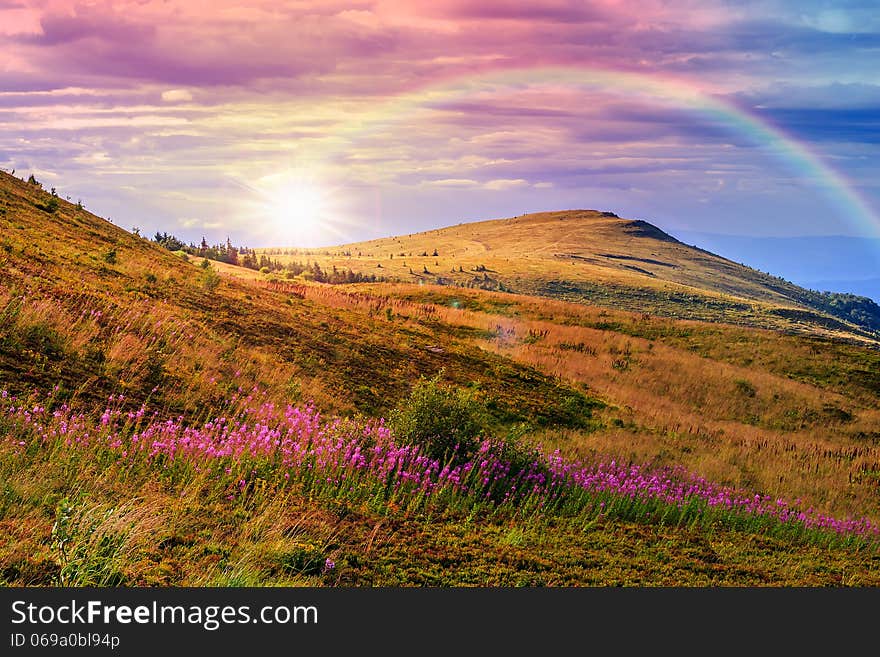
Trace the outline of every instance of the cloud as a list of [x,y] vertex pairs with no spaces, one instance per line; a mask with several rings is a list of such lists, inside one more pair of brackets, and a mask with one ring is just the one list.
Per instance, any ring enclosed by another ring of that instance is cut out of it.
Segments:
[[425,181],[422,183],[427,186],[440,187],[460,188],[463,187],[474,187],[480,185],[477,181],[470,179],[464,179],[458,178],[456,179],[445,179]]
[[223,222],[215,221],[211,221],[195,218],[180,218],[177,223],[183,228],[189,229],[194,228],[202,228],[211,230],[219,228],[223,226]]
[[485,123],[496,122],[500,119],[514,119],[518,118],[529,119],[537,118],[561,120],[576,117],[576,113],[565,108],[542,106],[532,106],[521,104],[505,103],[494,100],[488,99],[483,101],[460,101],[437,103],[430,103],[425,106],[439,110],[462,115],[471,119],[478,117]]
[[864,144],[880,144],[880,106],[851,109],[822,109],[808,108],[768,109],[760,110],[762,115],[766,117],[774,124],[781,127],[791,134],[802,140],[844,143],[849,142]]
[[[624,85],[592,90],[542,79],[542,67],[630,72],[704,90],[768,121],[820,151],[843,175],[858,179],[861,190],[876,200],[880,98],[873,62],[879,44],[872,2],[836,4],[832,14],[823,0],[731,3],[724,0],[646,0],[638,2],[543,0],[527,3],[465,0],[247,1],[40,0],[23,4],[0,0],[0,132],[4,163],[53,171],[89,203],[132,189],[112,210],[113,217],[130,213],[172,226],[183,216],[194,232],[214,227],[198,217],[227,217],[226,208],[258,177],[294,166],[317,170],[338,184],[338,191],[393,216],[394,198],[407,198],[407,215],[415,209],[436,218],[465,197],[469,216],[496,216],[495,208],[570,202],[583,192],[605,201],[632,196],[675,217],[691,196],[719,200],[708,192],[723,179],[728,190],[768,178],[768,189],[794,188],[798,173],[786,170],[739,127],[724,118],[657,100]],[[730,195],[727,217],[747,211]],[[783,195],[765,207],[782,208]]]
[[486,189],[496,191],[502,191],[529,186],[529,181],[519,178],[517,179],[498,179],[490,180],[482,185]]
[[182,101],[184,102],[193,100],[193,96],[191,92],[185,89],[171,89],[161,93],[161,99],[166,102],[178,102]]
[[730,94],[728,98],[742,107],[763,109],[772,108],[852,109],[861,108],[871,108],[880,106],[880,85],[876,84],[833,82],[829,84],[804,84],[776,83],[756,89]]
[[40,20],[41,33],[12,35],[8,40],[43,71],[62,71],[71,76],[81,76],[107,83],[114,79],[130,85],[138,80],[197,87],[223,85],[248,85],[270,78],[296,78],[304,75],[332,72],[342,62],[354,64],[363,59],[395,50],[395,31],[383,25],[371,25],[357,18],[359,12],[343,11],[328,13],[327,7],[300,6],[300,14],[288,7],[279,9],[268,3],[259,3],[246,7],[221,2],[213,12],[198,13],[197,6],[176,2],[84,5],[76,4],[66,9],[45,10]]
[[383,94],[418,87],[440,79],[518,66],[561,65],[650,71],[685,70],[693,74],[725,70],[738,72],[776,65],[771,51],[806,53],[816,50],[834,52],[859,50],[868,55],[880,44],[878,35],[870,32],[827,32],[811,26],[809,19],[797,19],[797,12],[739,11],[727,3],[645,1],[634,11],[619,3],[558,0],[524,3],[489,0],[476,3],[462,0],[282,3],[256,0],[245,5],[217,0],[208,11],[203,4],[171,1],[161,3],[123,2],[72,3],[60,1],[31,11],[40,13],[41,33],[9,36],[6,46],[21,52],[28,64],[4,72],[27,68],[39,78],[60,73],[65,79],[128,87],[141,81],[195,88],[238,87],[254,89],[268,83],[301,94]]
[[602,8],[601,3],[585,3],[580,0],[554,0],[537,3],[512,2],[508,0],[483,0],[476,2],[465,0],[443,0],[429,3],[425,6],[429,12],[438,14],[446,18],[488,20],[536,21],[567,24],[608,20],[612,14]]
[[107,12],[94,7],[78,6],[72,14],[44,14],[40,21],[42,33],[37,35],[25,35],[17,38],[21,41],[41,46],[48,47],[77,42],[88,39],[123,44],[133,47],[137,47],[152,39],[156,33],[156,27],[150,24],[133,22],[112,12]]

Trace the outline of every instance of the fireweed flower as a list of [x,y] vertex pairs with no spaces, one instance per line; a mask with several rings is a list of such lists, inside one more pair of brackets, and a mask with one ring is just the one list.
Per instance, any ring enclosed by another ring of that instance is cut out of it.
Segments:
[[[116,406],[107,407],[96,422],[63,406],[48,414],[44,403],[27,408],[7,393],[0,393],[0,419],[8,428],[4,440],[20,449],[28,445],[27,437],[42,445],[54,442],[49,437],[62,435],[67,449],[103,449],[132,465],[140,458],[167,468],[176,463],[213,471],[235,490],[243,492],[248,483],[237,463],[244,464],[253,481],[259,468],[262,477],[273,476],[290,485],[323,486],[326,491],[353,491],[360,485],[384,487],[386,496],[416,495],[424,503],[451,494],[468,497],[482,504],[517,504],[525,501],[547,509],[574,500],[574,505],[610,515],[623,499],[626,505],[648,504],[695,513],[701,508],[767,518],[845,535],[880,538],[880,529],[868,519],[834,519],[802,504],[720,486],[678,467],[655,468],[613,460],[584,463],[565,459],[558,450],[548,454],[537,449],[529,462],[515,464],[504,457],[503,443],[483,440],[472,460],[454,465],[426,457],[417,446],[398,446],[384,420],[347,420],[323,417],[313,403],[278,408],[255,390],[245,398],[230,401],[228,413],[210,419],[199,426],[187,426],[182,417],[162,420],[142,405],[137,412],[123,412]],[[123,402],[123,395],[109,397],[109,402]]]

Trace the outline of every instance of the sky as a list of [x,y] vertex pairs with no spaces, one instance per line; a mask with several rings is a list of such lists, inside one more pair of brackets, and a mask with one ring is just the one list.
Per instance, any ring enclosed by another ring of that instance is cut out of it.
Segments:
[[[148,236],[166,230],[188,241],[231,241],[249,246],[336,244],[536,211],[591,208],[649,221],[670,232],[772,238],[832,236],[880,238],[880,17],[875,0],[842,1],[656,0],[622,1],[306,0],[286,2],[0,0],[0,167],[38,180],[114,223]],[[866,262],[855,278],[876,278],[880,256]]]

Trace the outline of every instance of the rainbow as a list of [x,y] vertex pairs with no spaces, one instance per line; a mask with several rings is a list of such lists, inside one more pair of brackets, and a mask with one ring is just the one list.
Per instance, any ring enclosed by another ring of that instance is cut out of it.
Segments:
[[880,219],[869,203],[846,178],[830,166],[807,146],[761,118],[722,98],[718,92],[690,81],[667,76],[661,77],[640,73],[578,66],[574,67],[540,67],[509,69],[450,77],[403,93],[373,109],[343,130],[358,135],[371,133],[388,124],[420,111],[489,91],[503,91],[537,85],[558,85],[568,88],[616,93],[693,112],[716,125],[721,125],[761,145],[781,162],[791,173],[815,186],[848,225],[864,236],[880,237]]

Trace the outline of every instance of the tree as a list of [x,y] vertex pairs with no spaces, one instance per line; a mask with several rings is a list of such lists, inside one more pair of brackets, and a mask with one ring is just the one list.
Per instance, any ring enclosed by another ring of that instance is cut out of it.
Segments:
[[170,251],[177,251],[181,250],[186,251],[188,248],[184,242],[170,234],[157,232],[152,240]]
[[209,292],[213,292],[221,282],[221,278],[214,268],[209,266],[210,267],[205,268],[202,277],[202,286]]

